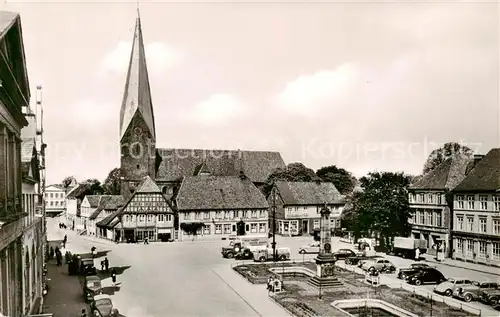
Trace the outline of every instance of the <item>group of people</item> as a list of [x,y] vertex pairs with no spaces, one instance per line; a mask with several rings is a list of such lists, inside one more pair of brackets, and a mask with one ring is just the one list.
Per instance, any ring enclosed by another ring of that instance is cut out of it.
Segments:
[[67,228],[66,224],[62,223],[59,223],[59,229],[67,229]]
[[271,275],[268,279],[267,286],[267,290],[272,292],[281,291],[283,282],[278,277]]

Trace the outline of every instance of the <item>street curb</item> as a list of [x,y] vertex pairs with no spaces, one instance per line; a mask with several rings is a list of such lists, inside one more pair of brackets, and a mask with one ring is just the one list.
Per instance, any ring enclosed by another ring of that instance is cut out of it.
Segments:
[[447,266],[457,268],[466,269],[464,270],[469,270],[481,273],[489,274],[493,275],[500,276],[500,273],[489,272],[477,269],[469,268],[457,265],[450,264],[445,262],[438,262],[430,260],[430,261],[426,259],[424,261],[429,263],[433,263]]

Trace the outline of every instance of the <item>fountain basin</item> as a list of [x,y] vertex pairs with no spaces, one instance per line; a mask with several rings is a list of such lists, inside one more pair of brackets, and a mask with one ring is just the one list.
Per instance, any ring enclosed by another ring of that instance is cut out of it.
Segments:
[[[419,317],[419,316],[387,302],[381,300],[375,299],[350,299],[346,300],[342,300],[334,301],[331,305],[336,308],[345,313],[345,316],[361,317],[374,315],[372,316],[387,317]],[[370,314],[363,313],[363,308],[372,309]],[[374,310],[376,314],[372,314]]]

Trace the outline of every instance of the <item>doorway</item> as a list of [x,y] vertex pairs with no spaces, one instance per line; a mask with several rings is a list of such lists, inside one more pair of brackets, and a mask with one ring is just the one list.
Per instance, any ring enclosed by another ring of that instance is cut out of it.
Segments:
[[309,230],[309,220],[302,220],[302,233],[304,234],[308,234]]

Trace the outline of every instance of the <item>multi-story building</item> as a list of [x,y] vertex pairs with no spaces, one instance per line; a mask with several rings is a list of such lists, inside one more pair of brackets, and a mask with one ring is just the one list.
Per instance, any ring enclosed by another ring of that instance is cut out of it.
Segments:
[[0,216],[0,315],[11,316],[20,316],[24,313],[23,304],[24,297],[23,292],[23,234],[25,227],[25,215],[22,202],[21,135],[21,129],[28,124],[22,110],[29,107],[30,95],[28,76],[26,67],[20,16],[16,13],[0,11],[0,63]]
[[66,215],[66,223],[72,230],[76,230],[80,232],[85,231],[83,219],[81,217],[81,203],[84,197],[85,197],[85,193],[89,186],[86,184],[77,184],[68,191],[65,197]]
[[66,209],[65,202],[65,198],[66,194],[64,189],[61,185],[57,184],[54,184],[46,186],[45,192],[46,215],[49,217],[54,217],[62,214]]
[[473,166],[473,160],[465,156],[457,155],[448,159],[431,171],[409,186],[409,201],[412,217],[409,221],[412,227],[411,236],[415,238],[427,240],[428,253],[432,255],[437,255],[437,250],[443,250],[445,257],[450,257],[452,248],[451,241],[452,210],[453,206],[450,191],[462,181]]
[[161,190],[149,176],[146,176],[138,188],[126,202],[123,206],[113,213],[97,223],[98,233],[101,237],[113,240],[118,242],[129,241],[141,241],[147,238],[151,241],[167,241],[173,238],[174,234],[174,213],[170,203]]
[[[202,236],[225,237],[238,234],[237,225],[239,223],[247,235],[268,235],[268,204],[263,194],[243,173],[240,176],[217,176],[205,175],[184,177],[178,192],[175,196],[174,203],[179,214],[179,224],[185,223],[202,222],[204,226],[200,233]],[[181,238],[187,235],[181,231]]]
[[453,242],[453,258],[462,260],[491,265],[500,266],[500,147],[489,151],[482,159],[476,156],[477,162],[475,166],[463,181],[453,189],[454,207],[452,238]]
[[331,229],[340,228],[341,224],[341,217],[345,204],[345,199],[331,182],[289,182],[279,181],[275,183],[275,196],[272,192],[268,198],[268,202],[272,209],[276,203],[276,230],[278,234],[296,236],[294,235],[308,234],[312,233],[315,229],[319,229],[321,216],[319,211],[326,205],[331,211]]
[[99,201],[103,195],[86,195],[83,199],[81,203],[80,210],[80,219],[83,224],[83,228],[88,235],[95,235],[96,231],[95,230],[95,225],[91,226],[92,220],[90,218],[96,210],[99,205]]

